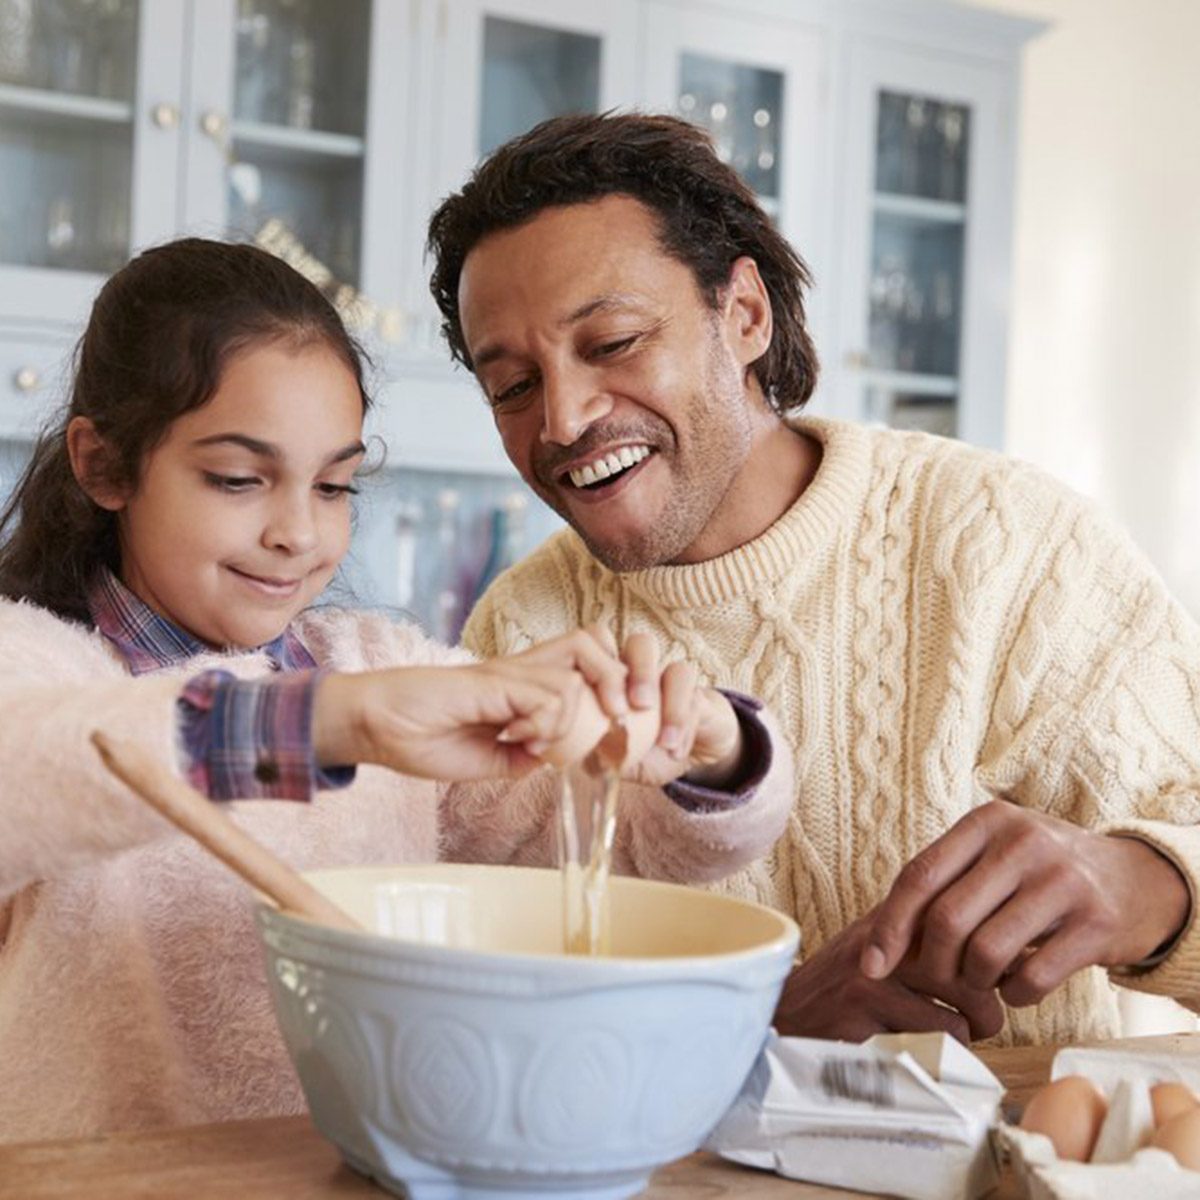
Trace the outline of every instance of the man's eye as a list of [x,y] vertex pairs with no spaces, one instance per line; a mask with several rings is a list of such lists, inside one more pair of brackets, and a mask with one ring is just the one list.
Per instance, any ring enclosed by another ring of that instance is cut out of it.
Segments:
[[522,379],[492,395],[492,407],[498,407],[509,405],[527,395],[532,388],[534,381],[530,379]]
[[237,493],[247,491],[260,483],[259,477],[223,475],[205,471],[204,478],[208,484],[222,491]]
[[638,339],[638,335],[631,335],[617,340],[600,344],[592,352],[594,357],[608,357],[619,353],[634,344]]

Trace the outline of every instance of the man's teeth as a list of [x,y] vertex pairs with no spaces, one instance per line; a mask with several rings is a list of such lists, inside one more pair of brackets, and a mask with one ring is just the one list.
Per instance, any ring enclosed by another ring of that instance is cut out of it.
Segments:
[[601,459],[570,471],[568,476],[575,487],[585,487],[613,476],[637,464],[650,454],[650,448],[646,446],[625,446],[608,454]]

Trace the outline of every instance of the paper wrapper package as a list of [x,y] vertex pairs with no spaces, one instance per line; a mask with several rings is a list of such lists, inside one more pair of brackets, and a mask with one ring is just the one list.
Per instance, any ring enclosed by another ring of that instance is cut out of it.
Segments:
[[1068,1075],[1086,1075],[1105,1095],[1110,1105],[1089,1164],[1058,1160],[1052,1143],[1043,1135],[1003,1124],[997,1134],[1028,1200],[1110,1200],[1144,1198],[1156,1200],[1198,1200],[1200,1196],[1200,1173],[1183,1169],[1170,1154],[1147,1145],[1154,1129],[1149,1089],[1156,1082],[1176,1080],[1200,1093],[1200,1057],[1171,1054],[1138,1054],[1122,1050],[1067,1048],[1056,1054],[1051,1071],[1052,1080]]
[[989,1136],[1004,1088],[983,1063],[947,1034],[878,1035],[862,1044],[770,1036],[740,1095],[707,1141],[706,1148],[736,1162],[772,1170],[787,1177],[917,1200],[970,1200],[996,1185],[998,1174]]

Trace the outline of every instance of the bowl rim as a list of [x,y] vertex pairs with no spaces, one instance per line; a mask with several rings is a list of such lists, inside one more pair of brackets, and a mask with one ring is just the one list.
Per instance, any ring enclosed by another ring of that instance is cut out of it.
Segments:
[[[770,959],[786,952],[790,958],[798,953],[802,932],[793,917],[759,902],[712,892],[701,892],[713,901],[760,912],[778,922],[778,933],[748,948],[715,953],[652,957],[611,955],[593,956],[555,952],[501,952],[470,947],[441,945],[362,930],[340,929],[280,908],[271,900],[259,893],[257,907],[261,923],[279,921],[292,932],[311,938],[315,930],[321,939],[345,946],[385,953],[392,947],[404,947],[405,956],[450,964],[534,968],[543,972],[597,973],[643,979],[661,974],[668,975],[684,969],[691,973],[704,973],[705,968],[723,973],[732,964]],[[485,873],[516,872],[559,876],[559,868],[500,864],[454,863],[404,863],[336,866],[301,871],[304,878],[313,883],[321,876],[367,872],[437,872],[442,869]],[[612,882],[642,890],[698,891],[690,885],[631,876],[616,876]]]

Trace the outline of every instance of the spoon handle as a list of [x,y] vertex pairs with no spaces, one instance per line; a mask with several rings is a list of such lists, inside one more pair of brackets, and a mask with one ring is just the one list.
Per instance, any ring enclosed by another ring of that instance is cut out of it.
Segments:
[[135,743],[115,739],[97,730],[90,736],[107,768],[137,795],[283,909],[325,925],[361,932],[364,928],[286,864],[229,819],[211,801],[168,770]]

